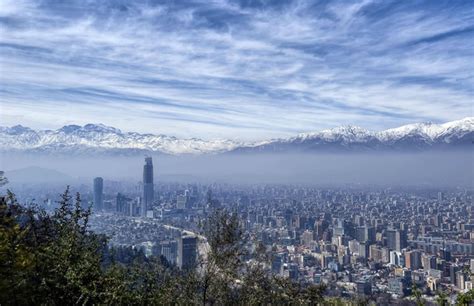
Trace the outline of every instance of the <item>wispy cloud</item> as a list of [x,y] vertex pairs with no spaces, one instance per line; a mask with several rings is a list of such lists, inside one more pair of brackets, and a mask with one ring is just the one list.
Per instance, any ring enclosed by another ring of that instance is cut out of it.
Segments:
[[343,124],[356,124],[372,129],[381,129],[419,120],[446,121],[472,115],[474,56],[474,12],[470,3],[465,1],[323,1],[144,1],[24,1],[3,0],[0,4],[0,72],[1,125],[23,124],[43,128],[56,128],[62,124],[98,122],[133,131],[161,133],[190,137],[222,137],[253,139],[281,136]]

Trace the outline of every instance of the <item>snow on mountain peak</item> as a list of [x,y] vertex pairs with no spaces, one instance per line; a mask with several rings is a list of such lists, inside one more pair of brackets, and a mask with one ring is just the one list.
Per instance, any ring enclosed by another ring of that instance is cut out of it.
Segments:
[[329,138],[333,137],[334,135],[342,137],[344,139],[355,141],[365,140],[367,137],[371,137],[372,133],[369,131],[363,128],[356,126],[349,125],[346,125],[338,127],[331,129],[322,131],[323,134],[329,136]]
[[428,141],[433,141],[435,140],[444,134],[453,130],[456,130],[468,132],[474,130],[474,117],[469,117],[460,120],[449,122],[442,124],[435,124],[431,122],[418,123],[405,125],[397,128],[390,129],[383,131],[377,133],[377,137],[382,141],[387,140],[397,140],[409,136],[419,136],[423,137]]
[[228,151],[241,144],[228,140],[216,140],[206,141],[198,139],[179,139],[172,136],[148,134],[142,134],[133,132],[123,133],[118,129],[101,124],[87,124],[83,126],[75,125],[68,125],[56,130],[46,130],[34,131],[30,129],[19,126],[8,128],[0,128],[0,149],[31,150],[41,150],[46,148],[48,150],[67,148],[76,148],[104,150],[113,149],[154,151],[170,154],[191,154],[208,153]]
[[274,147],[284,143],[288,148],[306,144],[316,144],[319,148],[327,144],[347,147],[360,146],[370,148],[387,148],[405,146],[424,147],[436,144],[448,145],[461,144],[471,144],[474,131],[474,116],[463,119],[442,124],[436,124],[428,122],[411,124],[378,132],[372,132],[360,127],[348,125],[310,133],[303,133],[291,138],[272,140],[250,143],[246,143],[229,140],[204,140],[195,138],[187,139],[180,139],[172,136],[149,134],[142,134],[134,132],[123,132],[118,129],[101,124],[68,125],[56,130],[35,130],[19,125],[11,127],[0,127],[0,150],[21,150],[60,151],[66,148],[73,152],[77,149],[106,151],[111,150],[139,150],[158,152],[170,154],[197,154],[226,152],[241,148],[256,149],[267,147]]
[[440,125],[445,129],[456,129],[468,131],[471,130],[474,125],[474,117],[467,117],[462,119],[445,123]]
[[361,142],[366,141],[370,138],[373,137],[373,133],[363,128],[357,126],[347,125],[338,127],[324,130],[318,132],[306,133],[300,134],[292,139],[296,139],[306,141],[310,140],[319,139],[332,142],[336,141],[351,142]]
[[[474,131],[474,118],[470,117],[464,119],[442,124],[435,124],[431,122],[427,122],[411,124],[378,132],[373,132],[357,126],[347,125],[315,132],[303,133],[291,138],[275,140],[261,144],[260,146],[275,147],[278,143],[292,146],[305,145],[310,148],[334,148],[334,144],[345,147],[358,147],[378,149],[411,148],[415,149],[426,148],[435,145],[444,146],[454,143],[462,145],[473,142],[469,139]],[[260,147],[256,145],[246,147]]]

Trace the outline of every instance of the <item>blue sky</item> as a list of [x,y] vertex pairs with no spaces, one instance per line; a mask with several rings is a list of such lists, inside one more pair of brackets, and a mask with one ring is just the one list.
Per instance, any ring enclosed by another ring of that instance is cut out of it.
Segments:
[[67,124],[103,123],[128,131],[160,133],[184,137],[250,139],[280,137],[347,124],[378,130],[419,121],[443,122],[472,116],[474,59],[474,3],[470,1],[255,1],[248,0],[124,1],[86,1],[0,0],[0,93],[2,126],[20,124],[36,128],[57,128]]

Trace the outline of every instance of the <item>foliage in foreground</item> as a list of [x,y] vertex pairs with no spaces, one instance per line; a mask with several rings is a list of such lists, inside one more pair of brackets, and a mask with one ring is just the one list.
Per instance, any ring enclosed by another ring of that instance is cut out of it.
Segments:
[[[92,232],[88,229],[90,210],[82,208],[79,193],[73,200],[68,188],[59,201],[59,207],[54,214],[48,214],[38,207],[22,207],[11,192],[0,198],[0,305],[65,305],[74,304],[143,305],[172,304],[177,305],[267,305],[274,304],[297,305],[368,305],[368,300],[345,300],[338,298],[323,298],[324,287],[291,282],[287,279],[269,275],[263,264],[269,257],[262,253],[251,265],[242,261],[245,255],[244,238],[236,216],[223,211],[216,211],[202,226],[209,245],[207,256],[200,259],[196,268],[189,271],[181,271],[171,266],[162,258],[156,257],[146,258],[142,252],[129,248],[108,248],[106,237]],[[474,290],[458,295],[456,305],[470,305],[474,299]],[[398,301],[404,304],[426,304],[423,300],[415,295],[416,302]],[[438,305],[446,305],[446,296],[441,294],[437,298]],[[379,304],[396,304],[397,301],[381,300]]]
[[280,303],[287,304],[316,304],[322,302],[323,287],[302,285],[268,275],[261,264],[246,265],[241,260],[243,254],[242,233],[235,217],[223,211],[216,212],[208,221],[204,227],[209,244],[208,256],[200,261],[197,268],[190,271],[180,271],[170,266],[159,257],[146,258],[142,253],[129,249],[111,249],[107,247],[107,238],[88,230],[90,210],[82,208],[80,195],[76,194],[73,200],[68,188],[59,201],[59,208],[52,215],[37,207],[22,207],[12,193],[0,198],[0,305],[22,305],[43,304],[52,305],[75,304],[87,305],[98,304],[195,304],[206,305],[217,304],[240,305]]

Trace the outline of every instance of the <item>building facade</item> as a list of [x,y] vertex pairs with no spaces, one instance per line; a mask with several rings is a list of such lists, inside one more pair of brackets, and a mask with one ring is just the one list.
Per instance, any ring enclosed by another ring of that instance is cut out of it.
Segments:
[[99,177],[95,177],[93,181],[93,190],[94,188],[93,195],[93,205],[94,209],[98,211],[102,210],[104,205],[103,196],[103,178]]
[[147,211],[153,207],[154,195],[154,184],[153,163],[151,157],[145,157],[145,164],[143,168],[143,196],[141,208],[141,216],[146,218]]
[[178,267],[181,269],[189,269],[195,267],[197,258],[197,237],[184,235],[178,238]]

